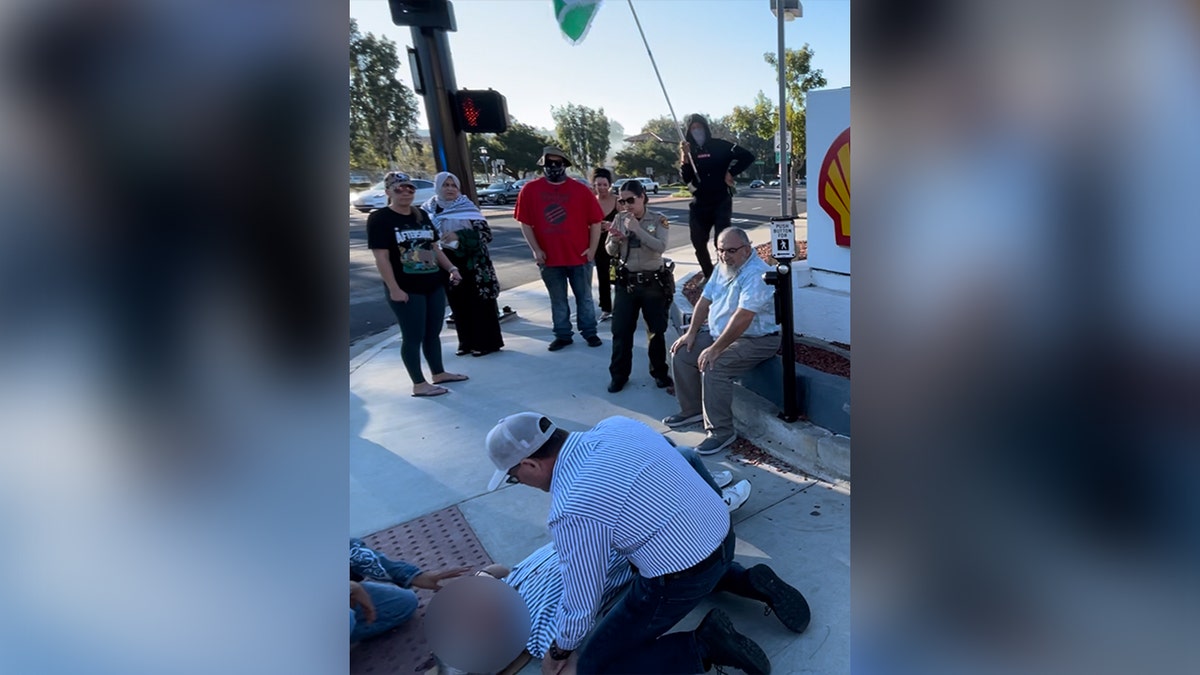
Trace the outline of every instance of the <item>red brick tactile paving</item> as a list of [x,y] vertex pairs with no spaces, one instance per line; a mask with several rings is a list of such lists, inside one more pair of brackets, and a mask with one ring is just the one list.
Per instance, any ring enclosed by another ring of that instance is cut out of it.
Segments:
[[[426,570],[466,566],[477,569],[493,562],[459,510],[453,506],[362,538],[368,546],[394,560],[403,560]],[[406,675],[425,671],[431,664],[431,652],[426,642],[422,628],[424,611],[433,595],[431,591],[415,589],[420,602],[416,615],[400,628],[360,643],[350,654],[350,675]]]

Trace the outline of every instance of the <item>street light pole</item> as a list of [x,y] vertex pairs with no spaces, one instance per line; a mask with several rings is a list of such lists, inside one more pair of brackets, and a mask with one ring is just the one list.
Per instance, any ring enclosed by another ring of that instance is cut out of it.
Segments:
[[785,62],[786,58],[784,25],[786,11],[783,6],[785,0],[774,0],[776,8],[778,47],[777,59],[779,94],[780,169],[780,216],[788,216],[787,197],[787,191],[790,175],[788,168],[789,145],[787,135]]

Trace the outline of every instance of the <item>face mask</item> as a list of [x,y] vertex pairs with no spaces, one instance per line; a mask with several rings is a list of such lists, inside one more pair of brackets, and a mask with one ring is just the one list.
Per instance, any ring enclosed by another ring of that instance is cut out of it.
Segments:
[[705,138],[705,134],[703,130],[698,128],[691,131],[691,135],[697,145],[703,145]]
[[564,166],[556,166],[548,165],[544,167],[544,175],[550,182],[555,183],[563,182],[566,173]]

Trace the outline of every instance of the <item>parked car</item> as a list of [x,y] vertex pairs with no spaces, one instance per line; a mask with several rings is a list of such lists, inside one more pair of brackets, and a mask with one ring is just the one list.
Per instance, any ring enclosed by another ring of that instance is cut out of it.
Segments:
[[520,189],[513,181],[497,181],[478,193],[478,196],[481,203],[505,205],[511,201],[515,201]]
[[780,181],[778,180],[771,180],[768,184],[769,187],[779,187],[780,185]]
[[[367,213],[387,206],[387,198],[383,181],[373,184],[370,189],[359,194],[351,203],[354,208],[363,213]],[[421,179],[412,180],[417,189],[413,201],[414,205],[419,205],[435,194],[434,185],[432,181]]]
[[614,181],[612,188],[613,193],[619,192],[622,185],[631,180],[636,180],[641,182],[646,191],[654,194],[658,194],[660,189],[659,183],[647,177],[639,177],[635,178],[624,178]]
[[355,189],[362,189],[370,186],[373,181],[371,175],[365,172],[359,171],[351,171],[349,175],[349,187]]
[[756,179],[749,184],[749,188],[756,189],[766,187],[766,183],[764,181]]

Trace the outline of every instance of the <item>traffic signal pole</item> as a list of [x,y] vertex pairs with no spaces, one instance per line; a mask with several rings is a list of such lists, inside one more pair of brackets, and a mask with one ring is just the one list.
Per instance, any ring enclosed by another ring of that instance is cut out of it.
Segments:
[[439,171],[448,171],[460,178],[460,191],[478,204],[473,171],[465,134],[457,130],[451,95],[457,88],[446,31],[440,28],[411,26],[411,33],[418,60],[418,68],[424,87],[424,102],[430,128],[431,143],[435,164]]

